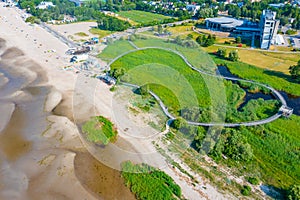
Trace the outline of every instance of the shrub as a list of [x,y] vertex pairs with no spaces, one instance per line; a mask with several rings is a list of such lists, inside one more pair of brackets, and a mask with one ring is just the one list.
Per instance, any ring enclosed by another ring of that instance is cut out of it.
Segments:
[[244,185],[241,191],[241,194],[245,196],[249,196],[251,192],[251,187],[246,185]]
[[259,179],[256,177],[249,177],[248,176],[247,181],[253,185],[258,185],[259,183]]

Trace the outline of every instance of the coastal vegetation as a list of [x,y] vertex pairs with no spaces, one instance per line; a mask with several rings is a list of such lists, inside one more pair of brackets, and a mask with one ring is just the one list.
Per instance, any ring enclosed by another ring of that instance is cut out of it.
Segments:
[[171,200],[181,198],[181,189],[172,179],[172,178],[165,173],[146,164],[134,164],[129,161],[127,161],[121,164],[122,170],[122,177],[124,178],[125,184],[132,192],[136,195],[137,199],[146,200]]
[[87,135],[86,136],[89,141],[97,143],[106,145],[110,142],[114,142],[116,140],[117,136],[117,131],[113,124],[106,118],[102,116],[95,116],[97,117],[92,117],[89,121],[85,122],[82,126],[82,132]]
[[[169,148],[175,152],[184,152],[201,151],[206,148],[205,144],[210,140],[209,155],[216,163],[226,164],[234,174],[244,177],[251,184],[256,185],[260,182],[273,187],[285,190],[300,182],[299,159],[299,148],[300,141],[295,134],[300,122],[300,117],[295,115],[288,119],[281,118],[267,124],[254,127],[224,128],[214,133],[222,133],[218,136],[207,136],[207,128],[187,125],[186,120],[206,122],[210,120],[209,106],[211,102],[205,98],[205,87],[194,88],[193,81],[197,80],[198,85],[205,81],[211,80],[217,86],[220,80],[212,79],[202,75],[198,78],[195,71],[189,69],[179,56],[169,51],[160,49],[147,49],[133,52],[119,59],[111,65],[112,69],[123,69],[126,81],[140,85],[148,85],[145,91],[151,90],[159,96],[171,112],[180,113],[180,117],[171,124],[172,130],[166,139],[177,144],[176,148]],[[298,86],[291,77],[285,74],[259,68],[239,61],[233,62],[229,60],[225,60],[215,55],[208,55],[199,48],[191,50],[170,42],[154,39],[142,40],[138,39],[133,42],[139,47],[159,46],[175,50],[183,54],[196,67],[213,72],[216,65],[211,62],[213,60],[219,65],[227,66],[230,71],[239,77],[260,82],[296,95],[300,93]],[[267,117],[276,113],[280,105],[276,100],[253,99],[241,106],[246,93],[245,89],[251,93],[262,92],[269,95],[269,90],[258,85],[241,81],[235,83],[221,80],[226,89],[227,106],[226,111],[226,122],[235,122],[257,120]],[[198,105],[194,106],[190,102],[191,96],[187,99],[182,98],[187,90],[180,82],[181,87],[168,87],[176,81],[181,80],[180,75],[185,78],[195,92]],[[200,167],[195,165],[195,157],[184,157],[183,160],[192,168],[208,177],[212,181],[216,181],[211,173]],[[236,184],[240,194],[253,195],[248,187]],[[192,138],[192,146],[186,146],[181,142]],[[175,70],[178,74],[173,75],[166,68]],[[108,51],[112,51],[114,45],[108,46]],[[217,138],[216,142],[211,142],[212,137]],[[158,81],[154,85],[153,80]]]
[[[221,166],[224,165],[229,167],[230,171],[237,176],[254,185],[260,184],[271,186],[282,191],[282,196],[286,195],[285,191],[289,191],[295,185],[299,185],[300,181],[299,156],[300,154],[299,149],[300,141],[295,130],[299,127],[300,121],[300,116],[293,115],[290,119],[280,118],[268,124],[252,127],[226,128],[215,128],[209,131],[207,128],[191,126],[177,119],[179,125],[172,125],[172,132],[165,136],[169,143],[168,149],[172,152],[179,153],[188,165],[212,181],[217,181],[214,177],[219,174],[213,174],[211,170],[208,172],[200,167],[195,165],[195,160],[199,160],[198,165],[202,166],[203,162],[196,154],[181,152],[193,152],[188,148],[193,148],[197,151],[201,152],[205,150],[211,158]],[[188,138],[192,140],[191,146],[182,145],[182,141],[186,141]],[[206,144],[210,144],[208,150]],[[238,188],[242,193],[242,188]],[[212,142],[211,137],[215,138]],[[217,133],[218,137],[213,135]]]

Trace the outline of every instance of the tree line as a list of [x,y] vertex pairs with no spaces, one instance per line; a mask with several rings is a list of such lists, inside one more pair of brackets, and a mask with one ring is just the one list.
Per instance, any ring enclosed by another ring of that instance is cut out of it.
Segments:
[[76,17],[77,21],[96,20],[98,24],[98,28],[105,30],[116,31],[121,31],[125,30],[130,27],[130,24],[126,21],[121,20],[111,16],[106,15],[99,10],[101,3],[100,1],[94,2],[90,2],[83,6],[76,6],[74,3],[67,0],[54,0],[52,1],[55,6],[47,9],[37,9],[36,6],[43,0],[37,0],[33,1],[29,0],[20,0],[19,3],[20,8],[24,9],[35,17],[39,19],[43,22],[46,22],[50,20],[64,20],[64,15],[68,15]]

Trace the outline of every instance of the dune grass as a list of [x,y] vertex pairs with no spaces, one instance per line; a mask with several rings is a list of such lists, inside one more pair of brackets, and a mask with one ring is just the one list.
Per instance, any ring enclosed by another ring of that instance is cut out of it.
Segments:
[[181,199],[181,189],[173,180],[170,176],[165,173],[146,164],[134,164],[129,161],[125,161],[127,162],[122,163],[122,176],[125,180],[125,185],[130,188],[131,191],[136,195],[137,199],[146,200],[162,200],[162,199],[166,200]]
[[86,134],[88,140],[92,142],[98,143],[106,145],[110,142],[114,142],[116,140],[117,132],[113,125],[109,120],[104,117],[100,116],[95,116],[97,117],[93,117],[82,126],[82,132]]
[[88,37],[89,35],[83,32],[77,32],[79,33],[75,33],[75,35],[82,37]]

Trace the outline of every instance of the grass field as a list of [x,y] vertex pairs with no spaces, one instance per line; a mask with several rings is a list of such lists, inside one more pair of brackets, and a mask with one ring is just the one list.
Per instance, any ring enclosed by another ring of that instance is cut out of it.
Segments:
[[[130,53],[115,61],[111,66],[111,70],[123,68],[126,72],[126,76],[122,77],[121,80],[139,85],[150,84],[150,90],[158,95],[169,109],[169,111],[178,116],[179,116],[183,108],[201,108],[204,117],[196,119],[190,119],[194,121],[205,121],[212,120],[209,115],[214,116],[210,114],[209,106],[212,106],[215,112],[219,113],[220,105],[227,105],[229,110],[236,110],[239,104],[243,102],[244,92],[239,86],[228,81],[224,82],[216,78],[193,71],[190,67],[188,67],[181,57],[169,51],[160,49],[146,49]],[[269,110],[262,108],[266,105],[262,105],[260,109],[264,109],[262,113],[267,114],[258,116],[258,118],[263,118],[270,114]],[[236,115],[241,115],[240,120],[245,121],[245,115],[239,112]],[[171,47],[173,44],[168,43],[163,43]],[[154,41],[150,40],[152,46]],[[197,55],[201,58],[201,53]],[[137,41],[136,45],[140,45]],[[145,41],[142,42],[145,46]]]
[[196,49],[188,48],[183,47],[173,43],[167,42],[161,39],[149,39],[145,40],[138,40],[134,41],[135,45],[139,47],[139,48],[146,47],[162,47],[167,48],[178,51],[179,52],[185,56],[192,65],[198,68],[200,68],[207,71],[213,72],[216,68],[216,66],[213,60],[208,53],[207,53],[201,49],[197,48]]
[[146,49],[129,54],[119,59],[111,65],[111,69],[120,68],[124,68],[127,72],[130,78],[130,82],[140,85],[151,83],[150,89],[161,97],[166,105],[170,108],[171,111],[176,112],[180,110],[180,108],[193,106],[197,106],[198,102],[201,107],[207,107],[210,103],[209,94],[202,76],[198,73],[196,73],[186,65],[184,61],[177,55],[169,51],[158,49]]
[[111,60],[121,54],[126,52],[130,50],[132,50],[135,48],[126,40],[119,40],[115,42],[114,43],[114,44],[107,47],[98,55],[98,57],[106,61],[107,61]]
[[130,10],[132,11],[123,11],[116,13],[119,15],[124,18],[131,20],[137,23],[148,23],[154,21],[160,21],[164,19],[171,18],[163,15],[157,14],[156,14],[148,12],[135,10]]
[[287,189],[293,184],[300,184],[300,158],[299,160],[300,152],[299,148],[300,144],[299,134],[294,130],[298,130],[300,126],[300,116],[292,116],[291,119],[285,119],[281,118],[269,124],[263,126],[259,128],[251,127],[253,128],[246,128],[249,130],[243,132],[247,138],[247,140],[251,145],[254,152],[256,164],[259,168],[260,174],[263,180],[268,184],[272,185],[276,187]]
[[223,64],[227,65],[227,66],[231,72],[232,73],[244,79],[252,80],[266,84],[267,84],[273,87],[278,90],[282,90],[288,93],[299,96],[300,95],[300,91],[299,84],[292,81],[290,76],[280,72],[270,70],[266,70],[241,62],[232,62],[227,60],[221,59],[217,57],[212,55],[212,57],[217,64]]
[[[295,65],[300,58],[300,54],[290,54],[260,51],[258,50],[252,50],[238,49],[240,60],[240,61],[260,68],[272,70],[282,72],[286,74],[289,74],[289,68],[291,65]],[[219,48],[223,48],[219,46],[209,46],[211,47],[203,48],[208,52],[216,52]],[[227,53],[232,50],[234,50],[237,48],[223,47],[227,49]]]
[[91,33],[99,36],[99,38],[102,38],[108,35],[114,33],[112,31],[102,30],[101,30],[97,28],[92,28],[90,29],[89,30],[90,34]]
[[92,142],[98,143],[106,145],[110,142],[114,142],[115,141],[117,136],[117,132],[112,123],[107,119],[101,116],[97,116],[92,118],[88,121],[82,126],[82,132],[86,134],[88,140]]

